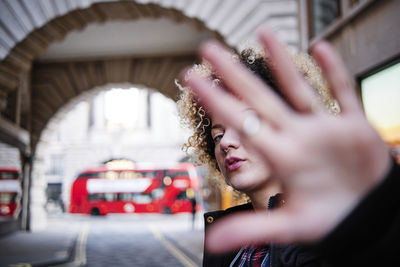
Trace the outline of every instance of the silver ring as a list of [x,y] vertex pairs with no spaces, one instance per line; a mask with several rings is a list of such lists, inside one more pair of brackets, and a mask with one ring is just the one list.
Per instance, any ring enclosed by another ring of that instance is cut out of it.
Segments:
[[256,114],[254,113],[250,113],[250,114],[246,116],[243,122],[242,127],[244,133],[249,136],[253,136],[253,135],[257,134],[260,129],[261,124],[260,120]]
[[224,150],[223,148],[224,153],[228,153],[229,152],[229,148],[225,148]]

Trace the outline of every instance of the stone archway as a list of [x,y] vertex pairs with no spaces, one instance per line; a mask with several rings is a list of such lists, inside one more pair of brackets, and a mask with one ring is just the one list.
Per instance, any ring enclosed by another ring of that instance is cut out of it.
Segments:
[[[112,59],[74,62],[46,63],[34,62],[37,57],[45,53],[49,45],[58,40],[62,40],[70,31],[83,29],[88,25],[96,22],[101,23],[114,20],[137,20],[141,18],[155,18],[166,17],[178,23],[191,23],[193,27],[211,32],[222,41],[234,48],[243,40],[249,38],[256,27],[265,22],[283,30],[282,38],[293,47],[298,47],[297,4],[295,0],[274,1],[264,0],[212,0],[208,1],[196,0],[191,1],[149,0],[115,1],[93,0],[23,1],[3,0],[0,5],[0,120],[9,124],[6,128],[0,127],[0,134],[11,129],[10,138],[5,139],[0,135],[0,141],[13,142],[27,155],[26,162],[28,166],[24,176],[26,191],[29,187],[29,169],[32,153],[35,149],[43,130],[51,118],[67,103],[80,94],[96,86],[112,82],[130,82],[155,88],[165,95],[174,99],[175,95],[173,81],[182,67],[193,62],[195,55],[152,57],[130,57],[122,59]],[[156,78],[152,78],[145,73],[157,73]]]
[[[172,6],[167,7],[154,3],[137,3],[137,1],[77,1],[73,2],[60,0],[52,2],[41,1],[37,3],[32,2],[6,1],[1,3],[5,10],[9,10],[11,16],[1,18],[6,26],[5,33],[1,35],[2,40],[1,44],[7,44],[0,51],[0,99],[5,109],[0,111],[4,117],[30,132],[31,141],[29,146],[33,152],[40,133],[50,117],[65,103],[79,93],[107,81],[111,73],[122,70],[116,65],[124,65],[128,67],[120,73],[129,72],[129,66],[138,66],[138,64],[131,64],[127,61],[117,63],[111,60],[103,63],[81,64],[69,64],[65,72],[58,67],[51,70],[41,67],[36,70],[37,65],[33,64],[34,59],[44,53],[51,42],[63,39],[68,32],[86,27],[89,23],[116,20],[136,20],[143,17],[153,18],[167,17],[179,23],[192,23],[199,28],[206,28],[200,20],[187,17],[183,12]],[[175,60],[169,58],[155,59],[143,60],[144,66],[149,64],[156,68],[157,64],[163,68],[176,70],[176,74],[179,69],[167,65]],[[87,75],[79,80],[79,86],[74,86],[74,75],[78,73]],[[158,77],[158,80],[167,79],[171,77]],[[99,71],[104,71],[105,76],[99,75]],[[126,82],[130,79],[125,76]],[[111,71],[116,66],[117,70]],[[29,84],[32,78],[33,83]]]
[[254,29],[262,23],[269,23],[283,30],[283,39],[291,45],[296,47],[298,43],[297,10],[296,0],[286,0],[281,3],[264,0],[241,1],[237,0],[212,0],[205,2],[200,0],[188,1],[170,1],[166,0],[156,1],[123,1],[81,0],[71,1],[67,0],[53,1],[17,1],[5,0],[0,3],[1,11],[0,60],[0,101],[3,107],[0,112],[6,117],[17,125],[29,131],[31,130],[31,121],[38,120],[29,114],[32,109],[29,88],[30,72],[32,68],[32,63],[36,57],[44,53],[51,42],[63,39],[68,32],[85,28],[89,24],[95,22],[103,22],[111,20],[136,20],[143,17],[152,18],[167,17],[179,23],[191,23],[199,29],[206,29],[215,33],[218,38],[235,48],[244,38],[249,37]]
[[[0,3],[3,14],[0,18],[2,22],[2,33],[0,39],[0,99],[7,104],[3,111],[3,115],[16,124],[29,131],[32,139],[31,146],[33,150],[40,132],[51,114],[58,109],[53,102],[60,104],[83,89],[75,87],[72,79],[68,78],[68,73],[73,77],[74,73],[79,73],[79,66],[75,64],[64,65],[61,71],[59,67],[50,71],[42,66],[32,65],[35,58],[44,53],[49,45],[53,42],[64,38],[69,31],[85,28],[89,23],[115,20],[135,20],[146,17],[151,18],[167,17],[178,23],[192,23],[195,27],[213,32],[220,39],[235,48],[243,38],[250,36],[252,31],[259,25],[266,22],[282,27],[285,33],[283,37],[289,44],[297,46],[298,34],[289,34],[297,30],[297,9],[296,2],[292,0],[285,0],[283,4],[263,0],[243,1],[229,0],[218,0],[203,2],[198,0],[194,1],[116,1],[84,0],[70,1],[66,0],[54,1],[11,1],[7,0]],[[116,63],[112,61],[88,64],[81,68],[88,78],[81,81],[91,83],[94,75],[100,78],[99,71],[106,71],[108,74]],[[172,58],[144,60],[144,64],[149,63],[163,68],[170,62],[175,70],[180,63],[174,64]],[[42,82],[53,72],[58,72],[57,79],[51,78],[52,82]],[[131,64],[128,60],[117,64],[130,66],[138,64]],[[174,96],[169,84],[164,90],[170,91],[167,95]],[[30,74],[35,84],[29,86]],[[157,80],[172,78],[159,76]],[[56,100],[49,101],[52,93]],[[39,70],[31,72],[33,66]],[[47,89],[50,95],[43,94]]]
[[[0,3],[1,11],[0,60],[0,99],[4,107],[0,112],[6,117],[17,125],[29,131],[33,130],[33,139],[37,138],[37,127],[33,120],[44,125],[45,122],[29,114],[35,100],[29,98],[30,92],[29,83],[32,64],[36,57],[44,53],[49,45],[56,40],[62,40],[69,31],[85,28],[89,24],[95,22],[103,22],[111,20],[135,20],[145,17],[152,18],[167,17],[179,23],[192,23],[195,27],[212,31],[222,40],[233,47],[237,46],[241,40],[249,36],[258,25],[268,22],[282,28],[287,33],[282,36],[289,44],[297,46],[298,34],[289,34],[297,31],[297,6],[295,0],[285,0],[283,4],[264,0],[241,1],[235,0],[216,0],[204,2],[200,0],[190,1],[170,1],[166,0],[158,1],[117,1],[83,0],[71,1],[67,0],[53,1],[15,1],[5,0]],[[64,88],[66,94],[71,88]]]

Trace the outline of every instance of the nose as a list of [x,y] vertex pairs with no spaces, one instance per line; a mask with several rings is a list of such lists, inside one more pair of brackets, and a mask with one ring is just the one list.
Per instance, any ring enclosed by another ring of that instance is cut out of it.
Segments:
[[240,142],[238,134],[232,129],[228,128],[226,128],[223,136],[220,141],[220,149],[226,153],[229,149],[236,149],[240,146]]

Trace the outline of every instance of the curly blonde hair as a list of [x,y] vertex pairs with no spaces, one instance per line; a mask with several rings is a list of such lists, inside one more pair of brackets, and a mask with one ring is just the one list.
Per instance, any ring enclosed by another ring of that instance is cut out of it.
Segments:
[[[180,96],[177,102],[179,116],[182,124],[192,130],[193,134],[188,138],[187,142],[183,145],[183,149],[192,159],[198,165],[204,165],[208,167],[209,171],[213,171],[217,172],[213,176],[221,176],[219,171],[214,152],[214,144],[211,134],[211,121],[203,107],[198,102],[193,92],[190,88],[181,86],[176,80],[177,85],[180,89]],[[326,82],[323,78],[320,69],[309,55],[303,54],[292,55],[292,61],[308,82],[315,91],[320,100],[329,112],[335,115],[339,113],[340,111],[337,101],[333,99]],[[273,67],[261,49],[248,48],[242,51],[239,56],[235,56],[251,71],[271,87],[281,97],[285,98],[279,91],[276,82],[273,77],[271,71]],[[205,62],[201,64],[196,64],[188,71],[194,71],[205,77],[209,78],[214,82],[219,82],[218,75],[213,71],[208,63]]]

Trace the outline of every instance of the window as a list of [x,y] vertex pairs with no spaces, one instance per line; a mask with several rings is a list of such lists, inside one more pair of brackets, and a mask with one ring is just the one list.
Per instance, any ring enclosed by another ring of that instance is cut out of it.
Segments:
[[91,201],[104,201],[105,199],[105,198],[104,194],[89,194],[88,196],[88,200]]
[[186,192],[187,191],[183,191],[179,192],[180,193],[176,196],[175,200],[176,198],[176,200],[183,199],[181,200],[188,199]]
[[62,155],[52,155],[50,159],[50,167],[47,173],[45,174],[52,175],[57,175],[62,176],[64,173],[64,156]]
[[89,194],[88,196],[88,200],[91,201],[107,201],[111,202],[112,201],[117,200],[118,197],[117,194],[109,193],[102,193],[98,194]]
[[309,40],[323,33],[327,28],[340,19],[344,18],[348,18],[355,15],[358,12],[353,12],[361,9],[373,1],[361,0],[304,0],[307,5],[308,29]]
[[8,204],[15,203],[16,201],[17,194],[15,193],[0,193],[0,204]]
[[349,0],[349,3],[351,7],[352,7],[360,3],[360,0]]
[[120,193],[117,195],[117,199],[121,201],[131,201],[133,197],[133,194],[131,193]]
[[166,176],[170,176],[168,177],[174,178],[179,176],[183,176],[188,177],[189,175],[190,174],[186,171],[168,171],[170,170],[166,171],[165,177]]
[[316,37],[320,33],[340,16],[340,5],[339,0],[309,0],[310,25],[310,38]]
[[1,171],[0,174],[0,179],[17,179],[19,177],[19,173],[18,172],[6,171]]
[[133,197],[134,202],[138,203],[139,204],[146,204],[151,203],[152,199],[151,195],[149,194],[134,194]]
[[164,189],[160,188],[155,188],[157,189],[154,189],[151,193],[153,199],[158,199],[163,197],[164,195]]
[[79,175],[78,178],[103,178],[105,177],[105,173],[103,172],[95,172],[91,173],[84,173]]
[[364,76],[361,80],[361,96],[365,112],[368,119],[381,135],[383,139],[393,147],[397,147],[400,151],[400,72],[400,59],[398,59],[396,63],[384,66],[376,71]]
[[47,199],[49,200],[58,201],[61,199],[62,189],[62,184],[60,183],[48,183],[47,186],[46,191]]

